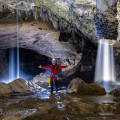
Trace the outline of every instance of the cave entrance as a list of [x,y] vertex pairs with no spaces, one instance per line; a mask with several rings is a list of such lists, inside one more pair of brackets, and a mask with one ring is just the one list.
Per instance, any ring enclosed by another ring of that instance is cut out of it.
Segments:
[[[41,65],[46,66],[50,64],[51,64],[51,62],[49,58],[49,57],[42,55],[32,50],[20,48],[19,51],[19,58],[20,64],[19,62],[20,74],[20,78],[28,80],[32,80],[33,78],[34,77],[39,74],[42,73],[46,73],[47,71],[49,75],[49,70],[39,69],[38,66]],[[16,78],[17,64],[17,48],[9,48],[6,53],[9,69],[9,77],[12,74],[14,79]],[[14,71],[13,69],[14,67]],[[15,72],[13,73],[11,72]],[[11,57],[12,56],[14,57]]]

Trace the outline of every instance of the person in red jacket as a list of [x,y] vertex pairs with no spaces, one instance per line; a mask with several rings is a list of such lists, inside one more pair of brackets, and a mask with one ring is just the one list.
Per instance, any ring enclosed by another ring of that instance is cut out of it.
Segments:
[[46,66],[40,66],[42,65],[38,66],[38,68],[47,69],[51,69],[50,79],[51,83],[51,91],[53,94],[53,79],[55,81],[56,93],[57,91],[57,78],[58,72],[60,69],[68,67],[68,65],[64,66],[63,66],[56,64],[56,60],[54,57],[52,60],[52,65]]

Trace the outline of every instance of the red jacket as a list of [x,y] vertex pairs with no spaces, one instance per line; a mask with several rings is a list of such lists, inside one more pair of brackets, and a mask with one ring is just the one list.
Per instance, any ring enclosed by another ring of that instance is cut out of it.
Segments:
[[[57,75],[59,70],[62,68],[65,68],[69,66],[67,66],[55,65],[56,66],[51,65],[47,66],[41,66],[42,69],[51,69],[51,76],[53,72],[53,68],[51,67],[54,67],[54,75]],[[58,66],[58,67],[57,68],[57,66]]]

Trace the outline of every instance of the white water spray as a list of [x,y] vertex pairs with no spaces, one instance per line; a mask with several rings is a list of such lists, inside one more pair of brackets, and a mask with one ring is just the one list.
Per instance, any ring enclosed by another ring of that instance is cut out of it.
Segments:
[[[19,36],[18,21],[18,10],[16,11],[17,15],[16,20],[17,20],[17,54],[15,50],[16,50],[15,48],[11,48],[10,50],[9,57],[9,80],[5,82],[10,82],[18,78],[20,78],[20,65],[19,50]],[[17,60],[16,58],[17,56]]]
[[11,48],[9,52],[9,81],[7,82],[14,80],[15,78],[15,55],[14,48]]
[[100,42],[98,48],[97,59],[96,63],[95,78],[95,82],[101,83],[99,82],[103,83],[103,84],[106,89],[107,90],[108,90],[108,86],[109,82],[115,82],[116,79],[115,74],[115,69],[114,60],[113,49],[113,45],[108,42],[110,41],[106,40],[104,42]]
[[20,78],[20,62],[19,59],[20,61],[19,54],[19,34],[18,21],[18,9],[17,11],[17,78]]

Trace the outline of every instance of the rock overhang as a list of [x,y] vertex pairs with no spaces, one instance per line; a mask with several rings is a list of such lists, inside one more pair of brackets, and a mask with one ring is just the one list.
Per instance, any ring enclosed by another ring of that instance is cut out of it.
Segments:
[[[35,0],[33,1],[29,1],[30,7],[28,8],[30,9],[34,12],[34,16],[37,20],[39,14],[42,19],[47,20],[49,18],[53,25],[55,29],[58,29],[58,27],[65,27],[70,28],[68,27],[73,27],[81,31],[85,36],[89,38],[94,42],[96,42],[95,29],[93,19],[93,13],[95,9],[95,4],[94,0],[88,1],[78,0],[80,1],[75,1],[75,7],[74,11],[71,11],[73,15],[72,22],[71,19],[69,16],[70,7],[71,1],[69,0],[66,1],[62,0],[51,0],[53,1],[45,0]],[[18,3],[20,3],[17,0],[12,0],[14,1],[9,2],[9,4],[5,4],[11,9],[13,6],[13,9],[18,9],[19,7]],[[17,1],[16,6],[11,4],[16,2]],[[8,1],[6,0],[6,3],[4,0],[3,4],[8,3]],[[32,4],[35,7],[31,7]],[[28,2],[28,1],[26,1],[26,5]],[[46,16],[47,18],[45,18]],[[27,12],[27,9],[26,10]]]
[[[96,1],[94,0],[89,0],[85,1],[81,0],[74,1],[74,8],[71,15],[72,15],[72,19],[69,15],[71,3],[71,0],[50,0],[52,1],[46,0],[26,0],[22,1],[14,0],[10,1],[6,0],[0,2],[9,8],[12,9],[19,9],[20,11],[20,6],[21,8],[21,10],[25,10],[28,11],[32,10],[34,12],[34,16],[37,20],[38,18],[39,14],[42,19],[47,20],[48,18],[49,17],[52,22],[53,25],[55,29],[59,29],[58,26],[62,27],[68,27],[70,23],[71,26],[74,27],[79,30],[94,43],[98,43],[96,35],[96,29],[94,23],[93,16],[96,10]],[[117,15],[118,21],[119,19],[119,2],[117,6],[118,11]],[[107,7],[104,5],[101,7],[105,9]],[[64,20],[64,22],[63,26],[61,24]],[[119,34],[118,35],[118,41],[119,39]],[[23,4],[24,8],[22,7],[21,7]],[[119,29],[118,29],[118,33],[119,33]],[[97,5],[98,7],[100,6],[98,5]],[[44,15],[45,13],[45,17]],[[63,20],[62,22],[62,18]],[[61,23],[59,22],[61,21]],[[119,28],[119,24],[118,27]],[[43,12],[40,12],[41,11]]]

